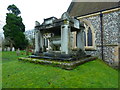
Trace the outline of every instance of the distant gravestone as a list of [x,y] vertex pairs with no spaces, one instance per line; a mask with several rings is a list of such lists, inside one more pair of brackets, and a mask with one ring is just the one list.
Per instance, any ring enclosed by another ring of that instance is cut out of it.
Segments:
[[5,49],[4,47],[4,51],[7,51],[6,47]]
[[12,47],[12,51],[15,51],[15,49],[16,48]]
[[7,47],[7,51],[10,51],[10,47]]
[[29,47],[27,47],[26,50],[26,55],[29,55]]
[[0,51],[2,51],[2,47],[0,47]]
[[16,52],[17,56],[21,55],[20,54],[20,52],[19,47]]

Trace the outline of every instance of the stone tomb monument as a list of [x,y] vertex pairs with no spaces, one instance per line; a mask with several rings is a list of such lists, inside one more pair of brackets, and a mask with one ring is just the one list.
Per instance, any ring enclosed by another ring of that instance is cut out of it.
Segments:
[[[80,23],[80,21],[74,18],[71,18],[68,14],[66,11],[65,14],[64,12],[60,19],[54,18],[56,17],[51,17],[43,20],[45,21],[40,25],[39,22],[36,22],[35,31],[35,56],[39,56],[42,54],[42,55],[54,58],[56,56],[60,58],[61,54],[63,56],[69,57],[68,58],[74,54],[77,54],[77,52],[76,51],[79,51],[80,51],[80,49],[83,56],[84,44],[84,38],[83,34],[84,36],[83,30],[84,32],[84,27],[82,23]],[[73,33],[76,32],[76,35],[77,39],[78,40],[74,41],[75,39],[73,38],[75,34]],[[75,43],[77,48],[74,47],[72,43]],[[34,56],[30,56],[33,57],[34,57]],[[75,48],[76,50],[75,52]],[[80,55],[81,57],[81,54]]]
[[[75,18],[71,18],[68,14],[67,12],[63,13],[60,19],[58,19],[55,17],[51,17],[43,20],[45,21],[41,24],[40,23],[36,21],[35,32],[35,50],[34,55],[30,55],[28,61],[44,63],[54,63],[61,64],[63,68],[68,69],[73,69],[73,66],[79,65],[81,63],[91,60],[93,60],[93,57],[88,57],[84,51],[84,27],[83,23],[78,20]],[[87,58],[86,57],[90,59],[83,59],[83,58]],[[21,61],[24,58],[20,58]],[[79,59],[81,59],[82,57],[82,60]],[[77,62],[74,62],[75,61]]]

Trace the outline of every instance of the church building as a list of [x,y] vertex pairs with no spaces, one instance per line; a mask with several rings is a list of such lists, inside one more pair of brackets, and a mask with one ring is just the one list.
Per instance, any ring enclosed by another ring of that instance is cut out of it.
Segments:
[[82,22],[84,23],[85,30],[84,31],[84,42],[85,52],[90,55],[97,56],[103,60],[110,65],[114,67],[118,66],[120,58],[120,3],[118,2],[71,2],[71,3],[67,11],[71,17],[75,17],[76,18]]

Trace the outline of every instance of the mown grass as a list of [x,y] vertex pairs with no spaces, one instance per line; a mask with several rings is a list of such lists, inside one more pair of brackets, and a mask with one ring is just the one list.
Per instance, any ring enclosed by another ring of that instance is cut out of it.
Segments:
[[0,52],[0,90],[2,87],[2,52]]
[[2,55],[2,87],[5,88],[118,88],[118,72],[105,64],[100,60],[91,61],[79,66],[73,70],[66,70],[56,67],[49,66],[45,65],[36,64],[27,62],[18,61],[18,57],[25,56],[25,53],[23,52],[22,51],[23,55],[17,56],[15,52],[3,52]]

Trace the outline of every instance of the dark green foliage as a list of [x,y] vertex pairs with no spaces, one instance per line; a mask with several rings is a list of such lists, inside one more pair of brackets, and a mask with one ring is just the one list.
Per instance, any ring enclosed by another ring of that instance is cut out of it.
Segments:
[[18,14],[20,14],[20,12],[18,8],[14,5],[9,5],[7,9],[10,11],[12,11],[12,13],[7,13],[6,20],[6,24],[3,28],[5,37],[6,39],[9,38],[9,42],[13,44],[11,45],[14,46],[17,50],[17,48],[24,49],[26,49],[24,48],[28,45],[28,41],[25,37],[24,33],[25,29],[25,25],[22,23],[22,19],[20,15],[19,17]]
[[25,40],[25,35],[21,32],[17,33],[16,34],[14,37],[15,47],[16,48],[25,49],[28,44],[28,40],[26,38]]
[[16,15],[17,15],[21,14],[20,10],[13,4],[11,5],[9,5],[7,9],[9,11]]

